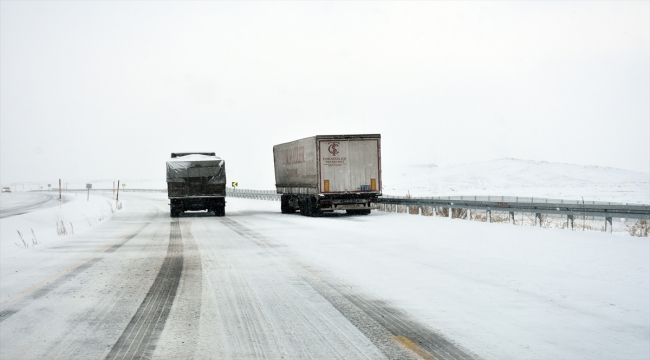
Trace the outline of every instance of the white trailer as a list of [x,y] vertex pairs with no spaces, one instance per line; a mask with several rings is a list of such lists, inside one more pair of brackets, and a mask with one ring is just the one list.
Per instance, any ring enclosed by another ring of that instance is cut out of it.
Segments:
[[273,146],[277,194],[281,194],[281,212],[286,213],[293,213],[298,209],[303,216],[318,216],[325,212],[344,210],[351,214],[369,214],[371,209],[376,208],[378,198],[381,194],[381,136],[377,134],[365,134],[361,135],[320,135]]

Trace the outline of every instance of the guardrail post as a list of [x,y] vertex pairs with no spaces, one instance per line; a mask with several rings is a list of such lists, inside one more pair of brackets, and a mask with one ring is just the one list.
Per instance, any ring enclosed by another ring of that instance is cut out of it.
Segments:
[[571,231],[573,231],[573,227],[574,219],[573,215],[567,215],[567,228]]
[[514,223],[514,212],[509,212],[509,222],[514,225],[515,221]]
[[471,221],[471,209],[469,208],[467,208],[467,219]]
[[487,214],[487,223],[491,223],[491,210],[486,210]]
[[449,210],[449,214],[448,215],[450,219],[453,219],[453,212],[451,207],[449,207],[448,210]]
[[606,224],[605,228],[606,232],[611,234],[612,232],[612,217],[606,217]]
[[536,228],[537,226],[541,227],[541,215],[540,213],[536,213],[535,216],[535,224]]

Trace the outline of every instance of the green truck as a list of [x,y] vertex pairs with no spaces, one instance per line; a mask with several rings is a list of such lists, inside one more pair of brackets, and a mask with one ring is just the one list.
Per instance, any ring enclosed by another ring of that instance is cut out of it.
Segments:
[[214,152],[190,152],[186,153],[172,153],[171,158],[166,163],[167,167],[166,178],[168,189],[168,197],[170,201],[170,217],[178,217],[186,211],[199,211],[206,210],[217,216],[225,216],[226,178],[225,161],[216,156]]

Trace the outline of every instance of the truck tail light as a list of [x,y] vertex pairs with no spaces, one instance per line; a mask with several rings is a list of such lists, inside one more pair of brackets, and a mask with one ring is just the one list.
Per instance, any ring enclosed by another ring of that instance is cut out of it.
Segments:
[[324,192],[329,192],[329,180],[324,180]]
[[370,187],[371,191],[376,191],[377,189],[376,183],[376,179],[372,178],[370,180]]

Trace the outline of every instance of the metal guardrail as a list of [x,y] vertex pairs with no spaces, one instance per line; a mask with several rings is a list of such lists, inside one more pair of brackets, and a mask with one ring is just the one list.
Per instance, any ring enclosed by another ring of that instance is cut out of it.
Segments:
[[[424,206],[481,210],[503,212],[519,212],[541,214],[550,214],[576,216],[592,216],[610,218],[650,219],[650,205],[640,204],[628,204],[612,202],[590,201],[558,199],[527,197],[489,196],[459,196],[437,197],[403,197],[384,195],[379,198],[379,204],[414,206],[420,207]],[[280,200],[280,195],[274,190],[255,190],[227,188],[227,196],[267,200]]]
[[[382,198],[389,199],[415,199],[438,200],[470,201],[493,202],[524,203],[546,204],[551,203],[567,204],[610,205],[629,205],[625,203],[596,201],[571,200],[565,199],[540,198],[532,197],[510,196],[447,196],[425,197],[407,197],[401,196],[383,195]],[[631,205],[640,205],[638,204],[628,204]]]
[[235,197],[253,199],[263,200],[280,201],[280,196],[282,196],[275,191],[277,190],[252,190],[246,189],[226,188],[226,195],[229,197]]
[[[591,216],[611,218],[650,219],[650,205],[609,202],[558,199],[527,197],[497,196],[458,196],[436,197],[407,197],[384,195],[379,198],[379,204],[422,207],[426,206],[430,207],[455,208],[503,212],[509,212],[564,215],[571,216]],[[258,190],[225,188],[227,196],[263,200],[280,201],[280,195],[274,190]],[[120,192],[133,192],[166,193],[167,189],[120,189]],[[62,192],[74,192],[87,191],[87,189],[63,189]],[[113,189],[90,189],[91,192],[104,191],[113,191]]]
[[429,198],[383,197],[378,201],[382,204],[413,206],[420,207],[424,206],[450,208],[456,208],[503,212],[519,212],[541,214],[555,214],[573,216],[591,216],[611,218],[650,219],[650,205],[638,204],[627,204],[587,202],[568,201],[556,202],[549,198],[549,202],[533,201],[492,201],[496,200],[511,200],[498,197],[490,197],[490,201],[480,200]]

